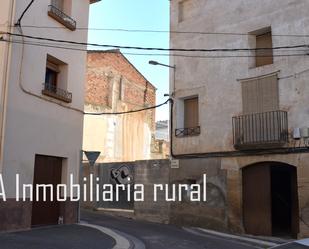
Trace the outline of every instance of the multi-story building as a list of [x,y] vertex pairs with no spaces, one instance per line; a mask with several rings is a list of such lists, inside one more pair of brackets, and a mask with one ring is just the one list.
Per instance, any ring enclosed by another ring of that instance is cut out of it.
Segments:
[[204,203],[190,203],[172,204],[171,220],[175,222],[188,222],[208,227],[236,232],[261,235],[274,235],[309,236],[309,170],[308,129],[309,125],[308,106],[308,85],[307,80],[309,71],[308,42],[309,2],[305,0],[250,0],[246,1],[238,0],[176,0],[171,2],[171,26],[170,45],[172,49],[179,48],[210,49],[206,52],[183,52],[186,56],[171,57],[171,65],[176,65],[176,78],[171,80],[171,94],[174,99],[172,134],[173,133],[172,149],[174,158],[179,159],[179,168],[171,170],[170,181],[181,182],[198,182],[203,172],[208,174],[208,201]]
[[[74,174],[74,183],[78,183],[78,177],[82,144],[84,93],[84,81],[86,73],[86,51],[58,48],[66,45],[58,42],[39,41],[34,39],[12,35],[13,34],[74,41],[81,42],[87,42],[87,31],[77,31],[77,27],[88,27],[89,4],[98,1],[78,0],[46,0],[34,1],[31,6],[27,7],[31,1],[21,0],[5,0],[1,2],[0,15],[1,31],[11,33],[11,35],[1,34],[0,50],[1,118],[0,122],[1,132],[1,158],[0,172],[3,178],[6,197],[6,202],[1,197],[0,204],[0,230],[26,229],[36,225],[56,224],[60,222],[70,223],[77,222],[78,202],[50,200],[47,194],[47,201],[43,203],[40,192],[40,201],[31,201],[31,195],[36,196],[35,188],[26,192],[26,200],[16,200],[16,193],[23,193],[22,184],[52,184],[69,183],[70,174]],[[15,183],[16,173],[19,177],[20,188],[16,187]],[[70,196],[68,188],[68,193],[62,192],[61,196]],[[23,17],[19,26],[18,18]]]
[[[90,113],[96,112],[101,113],[115,113],[141,109],[156,105],[156,89],[126,58],[119,50],[109,50],[107,51],[88,51],[87,74],[87,80],[85,100],[85,112]],[[94,116],[86,115],[84,121],[84,135],[83,150],[100,151],[101,153],[97,161],[98,163],[115,162],[122,162],[140,160],[144,160],[152,158],[152,146],[155,142],[155,109],[145,111],[121,115],[100,115]]]

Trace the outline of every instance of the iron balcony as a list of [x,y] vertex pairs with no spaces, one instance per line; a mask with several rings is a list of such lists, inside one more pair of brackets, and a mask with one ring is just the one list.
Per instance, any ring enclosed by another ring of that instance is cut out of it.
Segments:
[[47,96],[52,97],[67,103],[71,103],[72,101],[72,93],[69,92],[65,90],[58,88],[52,84],[44,83],[43,86],[42,94]]
[[48,8],[48,15],[56,20],[72,31],[76,30],[76,21],[72,18],[66,14],[61,10],[52,5],[49,5]]
[[177,137],[181,137],[196,136],[200,135],[201,131],[200,126],[196,126],[198,127],[187,128],[177,129],[175,131],[175,136]]
[[234,147],[239,150],[255,149],[272,147],[281,147],[288,143],[288,115],[286,111],[282,111],[275,111],[260,113],[250,114],[234,117],[233,118],[233,137]]

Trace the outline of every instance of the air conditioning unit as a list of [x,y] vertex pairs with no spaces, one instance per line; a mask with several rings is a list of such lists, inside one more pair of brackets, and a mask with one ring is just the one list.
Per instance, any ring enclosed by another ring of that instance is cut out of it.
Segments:
[[300,128],[294,128],[293,133],[293,139],[297,140],[301,139],[301,133]]

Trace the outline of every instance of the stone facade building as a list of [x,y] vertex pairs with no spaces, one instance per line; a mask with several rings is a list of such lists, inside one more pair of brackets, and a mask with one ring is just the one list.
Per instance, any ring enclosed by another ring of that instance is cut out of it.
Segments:
[[[141,109],[155,105],[156,101],[156,89],[126,58],[119,50],[111,50],[107,51],[88,51],[87,80],[85,102],[85,112],[106,112],[108,113],[127,111]],[[84,123],[84,135],[83,150],[93,150],[102,152],[97,163],[108,162],[115,162],[130,161],[148,159],[152,158],[152,148],[155,143],[155,109],[140,112],[122,115],[85,116]]]
[[[86,53],[82,51],[56,48],[64,44],[56,42],[47,46],[45,41],[38,42],[32,39],[3,34],[0,46],[0,128],[1,134],[0,173],[3,178],[6,201],[1,194],[0,205],[0,230],[13,230],[26,229],[38,225],[48,225],[62,223],[76,223],[78,216],[78,202],[63,201],[59,202],[48,197],[45,203],[42,198],[42,192],[39,192],[39,201],[31,201],[31,195],[36,198],[35,185],[40,184],[52,184],[53,188],[58,184],[64,184],[69,182],[70,174],[74,174],[74,182],[78,184],[78,176],[82,143],[85,68],[86,70]],[[21,0],[1,0],[0,17],[1,31],[15,34],[76,41],[87,42],[87,32],[76,32],[76,26],[84,27],[88,26],[89,5],[98,1],[80,0],[45,0],[35,1],[25,13],[22,20],[22,27],[15,25],[20,17],[31,1]],[[23,192],[22,184],[33,184],[33,191],[26,191],[25,200],[16,200],[18,189],[21,196]],[[19,187],[16,188],[16,174],[19,174]],[[39,28],[52,26],[56,28],[46,29]]]
[[[176,0],[171,2],[171,27],[170,48],[219,49],[214,51],[202,52],[187,52],[188,57],[171,57],[171,65],[176,65],[176,78],[171,80],[170,90],[174,100],[172,133],[173,133],[172,149],[174,158],[179,160],[179,168],[170,170],[170,178],[171,182],[198,181],[203,173],[207,173],[209,190],[207,203],[191,203],[171,204],[171,221],[181,223],[197,225],[240,233],[274,236],[288,235],[302,237],[309,236],[309,152],[308,148],[309,106],[308,98],[309,91],[307,79],[309,66],[308,49],[303,45],[308,45],[309,2],[305,0],[248,0],[244,1],[240,0]],[[232,49],[225,52],[220,49]],[[290,47],[285,49],[279,47]]]

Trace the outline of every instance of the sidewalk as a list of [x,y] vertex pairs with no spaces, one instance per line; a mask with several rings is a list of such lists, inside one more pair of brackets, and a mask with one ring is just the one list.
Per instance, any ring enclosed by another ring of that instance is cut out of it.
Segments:
[[33,229],[29,231],[10,233],[0,233],[0,248],[3,249],[103,249],[110,249],[114,247],[116,243],[114,239],[98,230],[93,228],[77,225],[65,225],[61,226],[54,226],[50,227],[40,228]]
[[198,235],[207,237],[208,236],[215,236],[220,237],[227,240],[233,240],[252,245],[258,248],[268,248],[280,245],[291,241],[292,240],[280,239],[282,238],[268,237],[255,236],[243,235],[239,235],[224,233],[206,229],[194,227],[190,228],[182,228],[185,230],[190,233]]

